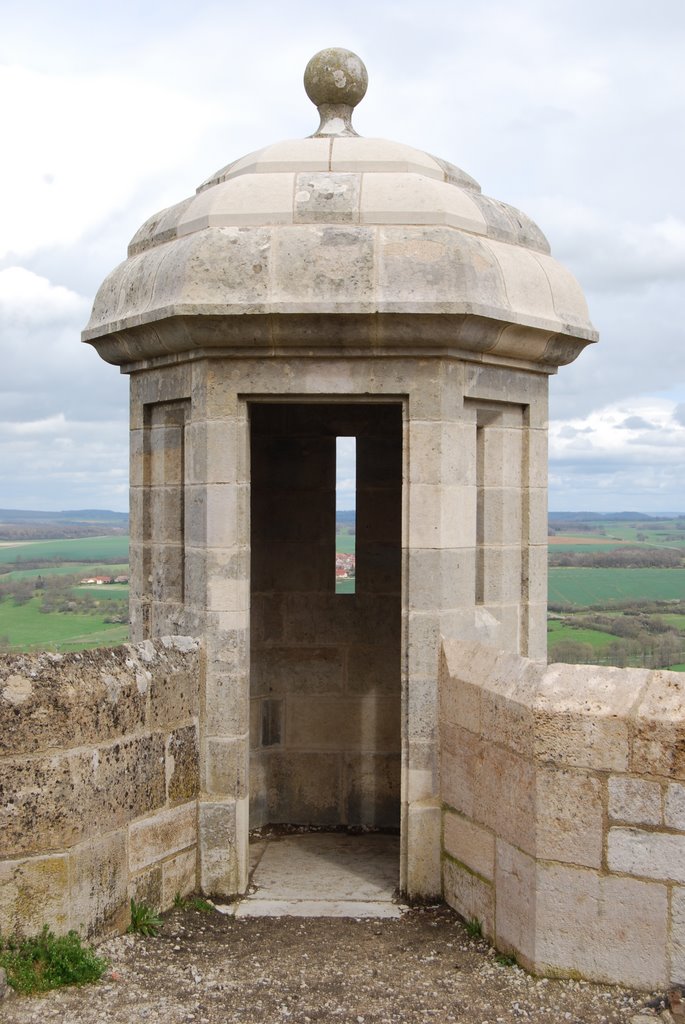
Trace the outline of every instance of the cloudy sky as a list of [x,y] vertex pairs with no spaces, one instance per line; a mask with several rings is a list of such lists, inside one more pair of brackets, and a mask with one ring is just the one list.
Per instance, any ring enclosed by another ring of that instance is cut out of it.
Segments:
[[318,120],[302,89],[301,75],[309,56],[325,46],[343,45],[359,53],[369,69],[370,88],[354,119],[360,134],[398,139],[447,158],[476,177],[484,191],[523,209],[541,225],[557,258],[572,268],[585,290],[601,342],[552,379],[550,415],[550,508],[685,512],[685,187],[685,2],[676,0],[471,0],[316,3],[195,1],[0,0],[0,95],[3,117],[0,189],[0,508],[127,508],[127,380],[78,340],[100,281],[125,255],[128,240],[151,213],[188,195],[216,168],[268,142],[311,134]]

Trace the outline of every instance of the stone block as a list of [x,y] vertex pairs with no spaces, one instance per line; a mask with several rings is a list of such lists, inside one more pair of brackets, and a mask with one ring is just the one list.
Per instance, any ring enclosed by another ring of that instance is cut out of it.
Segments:
[[16,758],[22,754],[86,745],[140,729],[144,721],[146,693],[139,676],[139,666],[130,664],[126,646],[114,649],[63,655],[41,654],[23,654],[20,659],[10,659],[0,678],[0,753]]
[[341,786],[342,774],[342,754],[335,752],[284,752],[275,748],[263,754],[263,787],[265,791],[270,822],[287,822],[299,824],[339,824],[343,811]]
[[440,488],[438,484],[412,484],[409,495],[409,550],[424,549],[439,549],[442,545],[441,522],[442,509]]
[[673,984],[681,984],[685,974],[685,887],[674,886],[671,891],[671,940],[669,982]]
[[353,825],[364,825],[383,828],[398,828],[400,824],[400,786],[401,756],[399,752],[394,754],[355,753],[346,755],[344,759],[344,794],[346,805],[343,821]]
[[531,966],[534,960],[536,939],[536,864],[534,859],[515,847],[499,839],[496,844],[495,880],[496,884],[496,947],[509,951],[515,951]]
[[125,828],[74,846],[69,853],[69,876],[70,880],[69,903],[70,927],[88,936],[122,932],[128,922],[128,872]]
[[494,880],[495,840],[493,833],[464,817],[446,809],[443,814],[443,845],[446,853],[489,882]]
[[408,805],[406,821],[407,851],[406,884],[404,878],[402,887],[411,895],[432,896],[439,896],[441,892],[441,824],[442,812],[439,799],[417,801]]
[[448,609],[468,604],[473,600],[474,588],[474,564],[473,551],[468,548],[440,549],[420,549],[409,552],[409,570],[408,607],[410,611],[431,612]]
[[518,605],[522,599],[522,553],[520,544],[512,546],[495,546],[486,542],[482,548],[483,570],[483,603],[487,605],[510,604]]
[[[375,280],[374,242],[375,233],[373,228],[364,229],[352,226],[323,224],[317,228],[311,225],[294,226],[286,232],[274,233],[272,241],[273,268],[271,281],[272,299],[284,311],[284,304],[296,303],[300,311],[314,313],[322,311],[332,302],[338,303],[352,301],[359,311],[360,296],[368,296],[369,307],[373,300]],[[300,263],[310,269],[308,273],[293,277],[293,266]]]
[[677,783],[672,783],[667,786],[665,799],[664,812],[664,823],[667,827],[680,830],[685,832],[685,786]]
[[195,800],[174,808],[165,809],[150,817],[132,823],[129,827],[129,868],[132,873],[136,873],[195,844],[197,840],[197,805]]
[[429,742],[433,743],[437,741],[438,716],[438,685],[437,678],[422,678],[417,676],[409,680],[406,697],[407,737],[410,742]]
[[197,851],[194,847],[162,863],[162,907],[166,909],[173,905],[174,900],[177,894],[183,897],[198,890],[197,865]]
[[129,898],[134,900],[138,903],[143,903],[158,911],[162,909],[163,897],[163,873],[161,865],[154,865],[129,880],[128,890]]
[[211,796],[226,799],[241,799],[248,794],[248,771],[249,753],[247,736],[232,738],[208,738],[206,742],[206,790]]
[[493,885],[447,857],[443,857],[442,868],[442,883],[444,900],[466,921],[476,920],[480,923],[483,936],[491,940],[495,936],[494,891]]
[[149,691],[149,703],[147,713],[147,725],[153,729],[165,729],[186,723],[197,716],[199,708],[199,700],[201,661],[198,651],[192,651],[184,655],[179,652],[169,651],[165,659],[152,674]]
[[[345,656],[342,647],[335,646],[293,647],[264,647],[254,652],[250,682],[252,695],[312,694],[333,694],[342,692]],[[358,669],[360,663],[365,672],[369,664],[369,679],[381,681],[387,658],[385,648],[364,647],[361,652],[368,657],[356,656],[354,667]],[[377,650],[383,657],[373,658]],[[353,677],[353,669],[350,665],[349,675]]]
[[170,803],[184,802],[197,797],[199,788],[199,742],[197,726],[191,725],[173,731],[167,740],[166,747],[166,772],[167,798]]
[[216,803],[202,802],[199,807],[199,847],[200,881],[202,891],[210,896],[228,897],[242,891],[246,883],[246,867],[241,864],[238,830],[238,806],[234,803]]
[[359,206],[361,187],[361,175],[357,173],[332,173],[328,171],[324,173],[310,172],[296,174],[292,217],[295,223],[359,223]]
[[393,753],[400,750],[400,708],[398,700],[370,694],[360,698],[332,697],[322,696],[314,700],[304,695],[289,695],[286,704],[285,742],[288,747],[303,750],[336,750],[355,749],[376,752]]
[[655,879],[685,883],[685,836],[658,832],[650,832],[635,828],[615,827],[609,829],[607,848],[607,862],[610,870]]
[[494,831],[497,835],[511,844],[530,854],[535,852],[536,834],[535,770],[531,762],[510,751],[481,743],[479,754],[480,770],[476,776],[477,804],[473,818]]
[[399,697],[401,689],[401,676],[400,653],[396,647],[379,642],[378,644],[351,645],[347,651],[347,666],[345,690],[348,694],[361,694],[373,693],[387,695],[395,694]]
[[214,736],[229,735],[239,735],[247,732],[249,728],[249,673],[247,667],[242,672],[235,670],[208,671],[206,687],[206,725],[207,733]]
[[603,876],[589,869],[543,864],[537,868],[536,935],[535,970],[544,973],[578,973],[586,979],[647,989],[658,988],[666,983],[668,973],[667,954],[668,906],[666,886],[625,877]]
[[[608,807],[609,817],[615,821],[640,825],[659,825],[662,820],[662,796],[660,783],[623,776],[613,776],[608,779]],[[668,794],[666,805],[668,809]]]
[[236,548],[249,544],[249,492],[247,487],[230,484],[211,484],[205,488],[207,545],[211,548]]
[[547,769],[539,766],[535,777],[536,853],[538,858],[597,868],[601,868],[603,845],[603,813],[601,784],[597,778],[586,773],[567,769]]
[[[6,760],[2,766],[2,785],[5,801],[0,809],[0,832],[3,836],[3,850],[6,856],[32,852],[42,853],[68,847],[87,835],[90,829],[103,819],[104,805],[111,811],[110,827],[120,824],[127,814],[127,808],[121,799],[122,772],[115,770],[111,773],[116,792],[100,790],[100,786],[110,774],[108,761],[100,769],[100,754],[97,750],[91,755],[59,755],[28,760]],[[104,754],[109,762],[118,757],[114,749]],[[146,795],[141,797],[142,803],[151,796],[146,785]],[[131,754],[134,744],[129,743],[126,753]],[[117,743],[114,748],[128,760]]]
[[540,760],[569,766],[622,773],[628,771],[629,749],[629,719],[632,708],[646,680],[647,671],[594,666],[556,664],[541,672],[535,706],[536,734],[536,757]]
[[207,608],[216,611],[248,611],[250,602],[250,587],[248,579],[232,579],[209,572],[207,583]]
[[410,680],[421,678],[425,679],[437,678],[439,663],[441,638],[440,623],[436,613],[410,612],[408,616],[407,647],[407,673]]
[[471,819],[475,817],[480,796],[479,785],[479,777],[482,770],[481,752],[482,744],[479,737],[457,726],[442,726],[440,749],[440,773],[442,801],[463,815]]
[[[654,671],[648,674],[647,686],[633,719],[631,770],[636,774],[662,775],[674,779],[685,779],[685,715],[683,711],[685,704],[685,680],[680,672]],[[626,675],[631,670],[622,670]]]
[[29,936],[38,934],[45,923],[58,933],[65,933],[70,926],[69,868],[67,854],[52,855],[20,860],[0,860],[0,933],[6,936],[10,934]]

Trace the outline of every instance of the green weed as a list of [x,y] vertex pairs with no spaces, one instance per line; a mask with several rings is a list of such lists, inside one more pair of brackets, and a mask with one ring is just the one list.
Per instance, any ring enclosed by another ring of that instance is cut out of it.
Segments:
[[193,896],[186,898],[182,897],[178,891],[174,898],[173,906],[178,909],[191,909],[200,912],[207,913],[212,912],[216,909],[213,904],[197,896]]
[[477,939],[482,937],[482,923],[476,918],[474,917],[465,922],[466,931],[470,938]]
[[64,936],[56,937],[46,924],[38,936],[27,938],[10,937],[6,939],[0,938],[0,965],[6,970],[8,983],[18,992],[25,994],[33,994],[68,985],[81,985],[99,980],[108,965],[104,959],[98,958],[92,948],[82,946],[80,936],[73,930]]
[[135,933],[147,936],[156,936],[163,923],[157,912],[142,900],[139,904],[132,898],[130,902],[131,922],[127,929],[127,933]]
[[495,962],[499,965],[505,967],[510,967],[517,966],[517,961],[515,956],[501,953],[495,956]]

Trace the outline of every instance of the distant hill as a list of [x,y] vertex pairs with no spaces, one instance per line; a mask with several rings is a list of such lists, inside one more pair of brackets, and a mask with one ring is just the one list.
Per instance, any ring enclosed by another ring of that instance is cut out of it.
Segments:
[[584,511],[573,512],[569,511],[550,511],[547,518],[551,521],[581,522],[600,521],[604,522],[613,521],[661,521],[665,519],[678,518],[673,516],[654,516],[638,512],[616,512],[604,513]]
[[5,509],[0,509],[0,541],[11,542],[19,542],[116,535],[122,535],[128,533],[129,523],[128,513],[97,509],[50,511]]
[[117,522],[123,525],[128,522],[128,513],[109,510],[95,509],[52,511],[22,510],[12,509],[0,509],[0,522],[10,523],[15,522],[100,522]]

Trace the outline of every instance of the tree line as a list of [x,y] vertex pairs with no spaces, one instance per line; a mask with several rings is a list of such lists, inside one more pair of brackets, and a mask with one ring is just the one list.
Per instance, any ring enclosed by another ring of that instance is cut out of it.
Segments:
[[604,550],[588,552],[549,549],[549,566],[559,567],[612,568],[675,568],[682,567],[684,563],[683,551],[669,548],[631,547],[626,546]]

